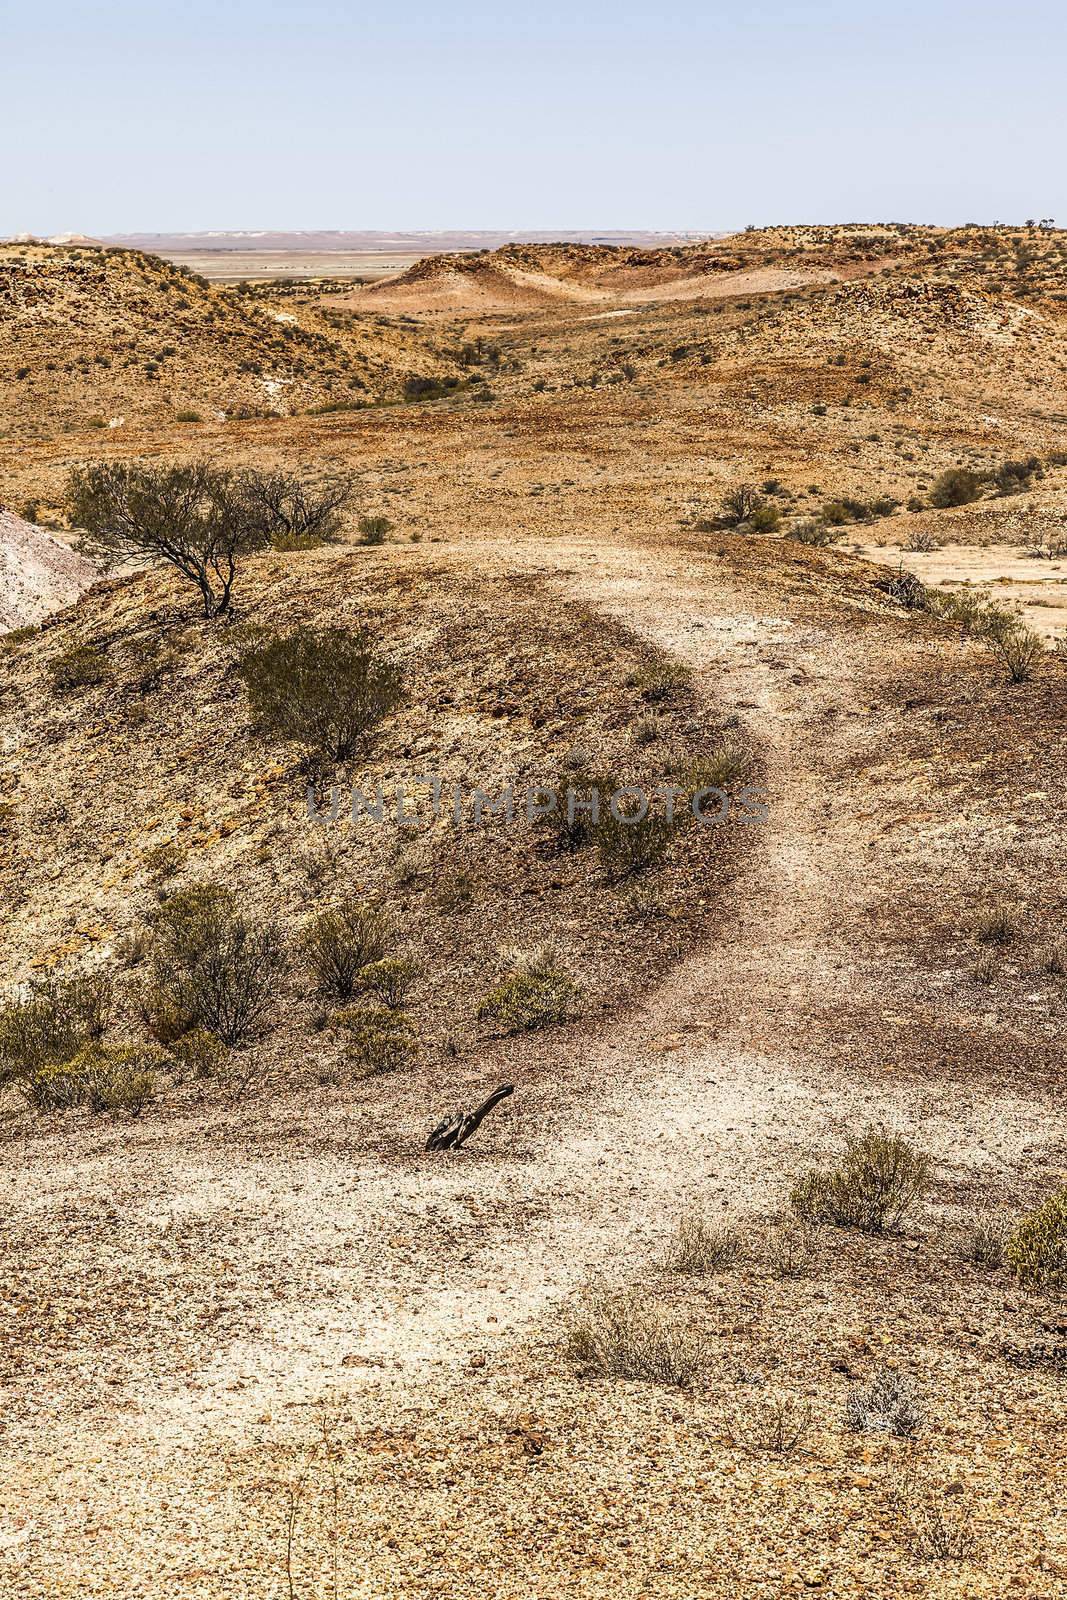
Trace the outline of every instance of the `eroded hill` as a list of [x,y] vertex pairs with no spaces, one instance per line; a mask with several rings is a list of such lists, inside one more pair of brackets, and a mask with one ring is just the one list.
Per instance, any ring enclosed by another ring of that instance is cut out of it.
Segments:
[[446,370],[417,333],[399,326],[370,322],[349,333],[328,328],[311,310],[301,313],[211,285],[171,263],[132,251],[10,245],[0,247],[0,430],[20,437],[41,437],[57,432],[128,429],[146,424],[187,426],[225,418],[282,416],[307,410],[364,404],[398,392],[407,374]]

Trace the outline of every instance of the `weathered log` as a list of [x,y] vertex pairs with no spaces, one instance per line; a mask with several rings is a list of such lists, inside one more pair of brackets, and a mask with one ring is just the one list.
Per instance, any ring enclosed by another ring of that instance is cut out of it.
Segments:
[[500,1101],[513,1093],[514,1087],[511,1083],[499,1087],[478,1107],[471,1111],[458,1110],[441,1121],[429,1134],[425,1148],[431,1150],[458,1149],[477,1129],[486,1115]]

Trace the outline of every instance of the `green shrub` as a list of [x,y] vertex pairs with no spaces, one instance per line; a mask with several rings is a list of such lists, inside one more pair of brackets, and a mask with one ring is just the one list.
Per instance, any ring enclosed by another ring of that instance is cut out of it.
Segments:
[[644,700],[649,703],[672,701],[691,686],[691,669],[679,661],[665,660],[632,675],[627,681],[629,686],[639,689]]
[[402,1007],[407,994],[418,974],[418,966],[410,958],[392,957],[375,961],[363,967],[358,974],[358,986],[361,991],[373,993],[383,1005],[393,1009]]
[[20,1088],[31,1105],[40,1110],[61,1110],[84,1107],[97,1112],[125,1111],[135,1117],[157,1094],[159,1069],[163,1063],[162,1052],[150,1044],[105,1045],[98,1042],[86,1046],[67,1062],[44,1065],[20,1081]]
[[992,601],[984,593],[964,591],[952,593],[927,591],[927,608],[935,615],[946,621],[958,624],[966,635],[981,639],[994,640],[1017,631],[1020,625],[1018,616],[1012,611]]
[[162,1043],[170,1043],[196,1026],[214,1034],[227,1045],[233,1045],[257,1031],[274,1000],[277,980],[286,965],[282,937],[271,924],[258,926],[236,908],[231,892],[219,885],[197,885],[178,892],[160,909],[152,927],[152,976],[144,1007],[151,1032]]
[[185,854],[181,847],[173,842],[164,842],[149,849],[143,856],[143,862],[147,872],[156,884],[161,884],[177,874],[185,863]]
[[981,476],[969,469],[956,467],[943,472],[935,479],[930,491],[930,502],[933,507],[941,509],[965,505],[979,499],[984,481]]
[[1015,937],[1018,931],[1018,918],[1012,907],[1004,904],[998,904],[985,909],[977,915],[974,925],[974,936],[980,944],[1003,945],[1010,943]]
[[683,767],[676,770],[675,774],[678,785],[685,789],[690,798],[704,789],[729,789],[743,781],[749,769],[751,759],[749,753],[740,745],[726,741],[708,755],[698,757]]
[[64,650],[51,664],[50,673],[54,689],[63,693],[105,682],[109,674],[108,664],[104,655],[94,645],[83,643]]
[[566,1353],[571,1361],[586,1375],[653,1383],[690,1389],[710,1359],[709,1347],[702,1336],[672,1321],[660,1308],[636,1291],[592,1289],[585,1294],[565,1318]]
[[929,1157],[901,1136],[870,1128],[858,1137],[847,1139],[844,1157],[836,1167],[811,1169],[794,1187],[790,1199],[796,1213],[805,1221],[827,1223],[875,1234],[895,1230],[928,1186],[931,1165]]
[[496,1024],[506,1034],[530,1031],[566,1020],[578,992],[577,984],[560,968],[554,951],[546,946],[514,957],[507,977],[484,997],[478,1009],[478,1017]]
[[349,760],[364,735],[402,702],[401,673],[396,665],[379,660],[369,636],[342,628],[301,626],[289,633],[252,646],[239,659],[238,671],[248,691],[253,717],[266,733],[301,743],[318,757],[335,762]]
[[608,882],[619,882],[636,873],[658,865],[663,861],[675,835],[690,817],[688,812],[674,814],[671,818],[648,809],[640,815],[642,801],[630,796],[616,804],[617,816],[608,805],[602,809],[594,831],[594,837],[603,871]]
[[747,531],[759,533],[770,533],[778,530],[781,522],[781,511],[776,505],[762,504],[755,508],[742,526]]
[[1057,1291],[1067,1287],[1067,1187],[1054,1194],[1039,1207],[1022,1219],[1009,1238],[1005,1253],[1008,1266],[1018,1282],[1031,1289],[1047,1289]]
[[411,1064],[416,1048],[416,1036],[410,1019],[404,1011],[384,1005],[372,1005],[345,1009],[334,1013],[330,1020],[331,1029],[343,1036],[346,1050],[352,1060],[368,1074],[382,1074],[402,1069]]
[[840,529],[806,517],[789,529],[788,536],[808,546],[819,548],[830,547],[844,537]]
[[216,1035],[201,1027],[194,1027],[171,1042],[168,1050],[180,1080],[191,1079],[204,1080],[219,1077],[224,1073],[229,1059],[229,1053],[225,1045]]
[[1006,460],[999,465],[992,474],[993,485],[1002,494],[1012,494],[1029,487],[1031,479],[1035,476],[1039,478],[1043,476],[1042,462],[1035,455],[1022,460]]
[[349,1000],[357,989],[359,975],[371,965],[382,961],[395,941],[396,931],[391,918],[379,907],[367,903],[347,902],[318,914],[308,925],[302,937],[302,947],[314,974],[318,994]]
[[1006,629],[988,636],[990,647],[1008,671],[1009,681],[1013,683],[1022,683],[1030,680],[1046,655],[1046,647],[1043,639],[1031,630],[1019,626],[1013,629]]
[[67,1061],[103,1034],[107,1025],[112,996],[110,979],[102,973],[84,977],[63,978],[53,975],[32,979],[22,997],[0,1010],[0,1082],[18,1078]]
[[[618,781],[610,774],[595,774],[582,770],[574,770],[550,790],[556,801],[553,809],[537,817],[535,826],[552,834],[556,849],[572,852],[593,842],[602,809],[606,809],[612,796],[618,788]],[[594,818],[593,801],[594,793],[596,797]]]
[[460,386],[457,378],[449,376],[440,378],[411,375],[405,379],[403,387],[404,398],[408,401],[421,401],[441,398],[455,391]]

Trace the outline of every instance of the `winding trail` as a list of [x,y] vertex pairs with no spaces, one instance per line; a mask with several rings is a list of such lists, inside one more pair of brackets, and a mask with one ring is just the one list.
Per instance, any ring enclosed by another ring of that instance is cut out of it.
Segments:
[[[326,1156],[301,1161],[298,1185],[284,1163],[260,1157],[234,1167],[232,1152],[184,1163],[175,1175],[187,1205],[254,1204],[278,1219],[290,1261],[312,1266],[313,1292],[267,1312],[248,1336],[221,1344],[195,1379],[150,1365],[100,1410],[60,1420],[21,1468],[23,1498],[41,1503],[41,1535],[31,1526],[13,1554],[39,1556],[46,1566],[79,1547],[80,1511],[55,1502],[44,1459],[75,1475],[97,1461],[98,1504],[133,1571],[154,1534],[127,1502],[132,1481],[202,1505],[197,1524],[208,1548],[224,1550],[236,1512],[195,1479],[221,1449],[254,1444],[263,1415],[295,1419],[334,1396],[373,1409],[389,1394],[414,1393],[429,1373],[464,1373],[473,1361],[495,1363],[583,1278],[658,1254],[679,1211],[690,1202],[742,1211],[778,1207],[798,1164],[845,1120],[922,1123],[924,1144],[944,1161],[970,1169],[1000,1161],[1020,1139],[1043,1140],[1043,1108],[1007,1095],[968,1101],[956,1085],[875,1079],[827,1056],[818,1017],[846,997],[868,1016],[872,1037],[893,1035],[866,956],[862,908],[892,861],[871,861],[865,824],[827,793],[826,712],[854,692],[848,648],[810,622],[754,612],[734,587],[672,551],[662,554],[554,546],[550,558],[562,588],[688,661],[716,710],[734,711],[765,760],[771,813],[739,876],[732,906],[713,912],[704,946],[623,1020],[580,1031],[589,1092],[529,1159],[505,1159],[520,1110],[502,1112],[481,1145],[404,1171],[369,1159],[347,1174]],[[442,1260],[428,1218],[473,1218],[457,1250]],[[547,566],[545,552],[523,548],[507,562],[530,571]],[[406,1236],[399,1251],[379,1248],[391,1230]],[[359,1238],[366,1248],[345,1257],[338,1241]]]

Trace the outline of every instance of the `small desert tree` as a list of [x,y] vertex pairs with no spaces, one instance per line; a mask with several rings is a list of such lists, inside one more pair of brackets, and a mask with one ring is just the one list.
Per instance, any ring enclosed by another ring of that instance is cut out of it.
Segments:
[[72,523],[84,530],[86,548],[110,565],[130,559],[171,564],[199,589],[206,618],[222,615],[229,609],[233,584],[240,558],[270,542],[269,520],[257,512],[241,479],[204,463],[179,466],[141,466],[124,463],[98,463],[73,470],[69,482],[67,506]]
[[735,527],[747,522],[765,503],[763,497],[755,486],[748,484],[742,484],[729,491],[721,500],[720,523],[727,527]]
[[281,471],[262,473],[250,470],[241,475],[240,486],[253,523],[262,525],[270,542],[275,549],[292,550],[309,548],[334,538],[341,529],[341,512],[353,496],[355,480],[342,476],[329,477],[316,483],[305,481],[293,474]]

